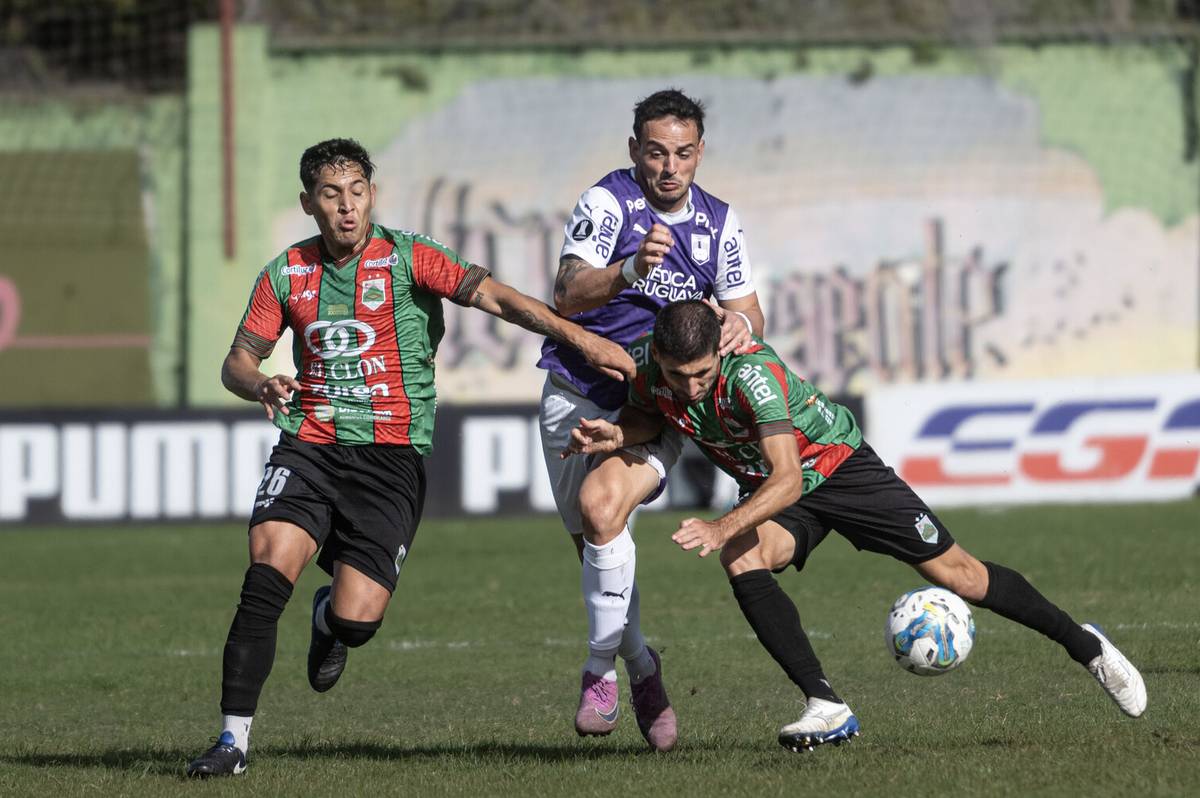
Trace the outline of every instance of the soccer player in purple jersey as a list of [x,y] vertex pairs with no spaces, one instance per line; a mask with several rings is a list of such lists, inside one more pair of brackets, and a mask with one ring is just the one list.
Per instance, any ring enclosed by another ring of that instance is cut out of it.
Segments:
[[[429,237],[372,224],[374,167],[366,150],[350,139],[333,139],[311,146],[300,159],[301,207],[315,221],[320,234],[288,248],[261,271],[221,372],[223,385],[238,397],[260,403],[282,434],[271,455],[249,519],[249,565],[223,653],[221,695],[222,731],[215,745],[187,766],[188,776],[234,775],[245,771],[251,722],[274,659],[278,620],[303,569],[318,551],[318,565],[333,578],[314,595],[308,665],[309,684],[320,693],[332,688],[343,671],[348,649],[366,644],[378,630],[421,518],[425,490],[424,457],[431,450],[435,404],[433,358],[443,333],[442,298],[477,308],[535,332],[555,337],[613,380],[634,374],[632,358],[619,346],[559,317],[552,309],[498,281]],[[286,327],[293,331],[296,374],[268,376],[259,369]]]
[[[568,223],[553,295],[557,309],[588,329],[625,346],[652,328],[658,309],[677,299],[715,299],[722,322],[721,352],[747,345],[764,324],[738,215],[730,206],[693,183],[704,152],[704,108],[678,90],[654,92],[636,105],[628,148],[633,167],[614,170],[583,193]],[[540,407],[542,445],[557,507],[582,561],[582,587],[588,619],[589,655],[584,664],[575,727],[580,735],[608,735],[615,727],[619,708],[615,657],[624,659],[631,686],[633,708],[640,731],[654,750],[669,751],[677,740],[677,723],[662,681],[660,656],[646,645],[640,627],[640,598],[635,579],[635,545],[627,522],[635,508],[659,495],[667,472],[679,455],[681,440],[674,431],[587,463],[583,457],[565,461],[558,456],[580,418],[614,417],[624,400],[626,387],[598,373],[569,350],[548,339],[538,365],[548,370]],[[580,491],[589,470],[588,488]]]
[[652,336],[635,343],[631,350],[640,368],[629,389],[629,401],[615,424],[603,418],[581,421],[563,455],[604,453],[654,438],[666,425],[691,437],[711,460],[737,480],[742,490],[739,505],[715,520],[685,519],[672,538],[684,550],[697,550],[701,558],[717,550],[742,612],[762,644],[807,698],[801,718],[779,730],[778,741],[793,752],[845,741],[858,734],[859,721],[830,685],[802,628],[796,606],[771,575],[792,566],[801,571],[812,550],[833,530],[847,538],[858,549],[887,554],[914,567],[925,579],[1058,642],[1074,660],[1084,665],[1125,713],[1137,718],[1146,708],[1146,688],[1139,672],[1094,624],[1078,624],[1014,570],[992,562],[980,562],[958,544],[935,514],[865,443],[853,415],[790,371],[771,348],[760,341],[735,354],[720,355],[721,324],[708,306],[695,301],[676,303],[659,312]]

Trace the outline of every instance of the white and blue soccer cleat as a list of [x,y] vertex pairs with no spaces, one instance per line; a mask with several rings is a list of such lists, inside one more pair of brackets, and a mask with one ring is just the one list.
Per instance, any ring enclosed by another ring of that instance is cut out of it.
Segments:
[[1143,678],[1136,668],[1108,639],[1102,630],[1094,624],[1086,623],[1081,627],[1096,636],[1101,643],[1101,654],[1088,663],[1087,668],[1123,712],[1131,717],[1138,717],[1145,711],[1147,704],[1147,695]]
[[817,698],[809,700],[799,720],[783,727],[779,732],[778,740],[781,745],[792,752],[811,751],[817,746],[828,743],[839,745],[860,734],[859,722],[847,705]]

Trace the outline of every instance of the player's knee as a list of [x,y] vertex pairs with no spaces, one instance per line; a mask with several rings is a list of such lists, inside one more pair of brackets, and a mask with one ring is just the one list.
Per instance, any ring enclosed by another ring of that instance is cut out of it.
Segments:
[[581,488],[579,498],[585,537],[596,546],[607,543],[621,533],[626,524],[626,519],[622,513],[620,497],[613,486],[601,480],[586,480]]
[[326,622],[333,635],[348,647],[355,648],[363,645],[370,640],[381,626],[382,621],[356,621],[344,619],[328,611],[326,617]]
[[955,593],[965,600],[975,604],[983,599],[987,591],[988,579],[986,567],[978,560],[957,545],[950,553],[951,557],[940,557],[931,562],[931,571],[922,571],[933,582]]
[[750,571],[765,569],[769,570],[773,567],[766,556],[761,545],[740,545],[735,541],[721,550],[720,555],[720,562],[727,575],[731,578]]

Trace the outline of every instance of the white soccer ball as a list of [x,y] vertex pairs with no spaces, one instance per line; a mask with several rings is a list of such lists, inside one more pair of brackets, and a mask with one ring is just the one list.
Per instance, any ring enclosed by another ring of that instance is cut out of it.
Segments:
[[968,656],[972,648],[975,634],[975,626],[969,606],[957,595],[945,589],[927,586],[906,592],[893,603],[885,622],[885,643],[889,652],[900,666],[912,673],[927,676],[937,675],[958,667]]

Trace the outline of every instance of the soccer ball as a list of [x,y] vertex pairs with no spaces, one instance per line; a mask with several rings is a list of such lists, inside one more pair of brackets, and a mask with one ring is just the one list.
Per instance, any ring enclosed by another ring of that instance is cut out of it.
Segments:
[[975,626],[970,609],[960,597],[947,590],[931,586],[925,586],[905,593],[894,602],[885,621],[885,643],[889,652],[900,666],[912,673],[927,676],[937,675],[957,667],[968,657],[973,645]]

